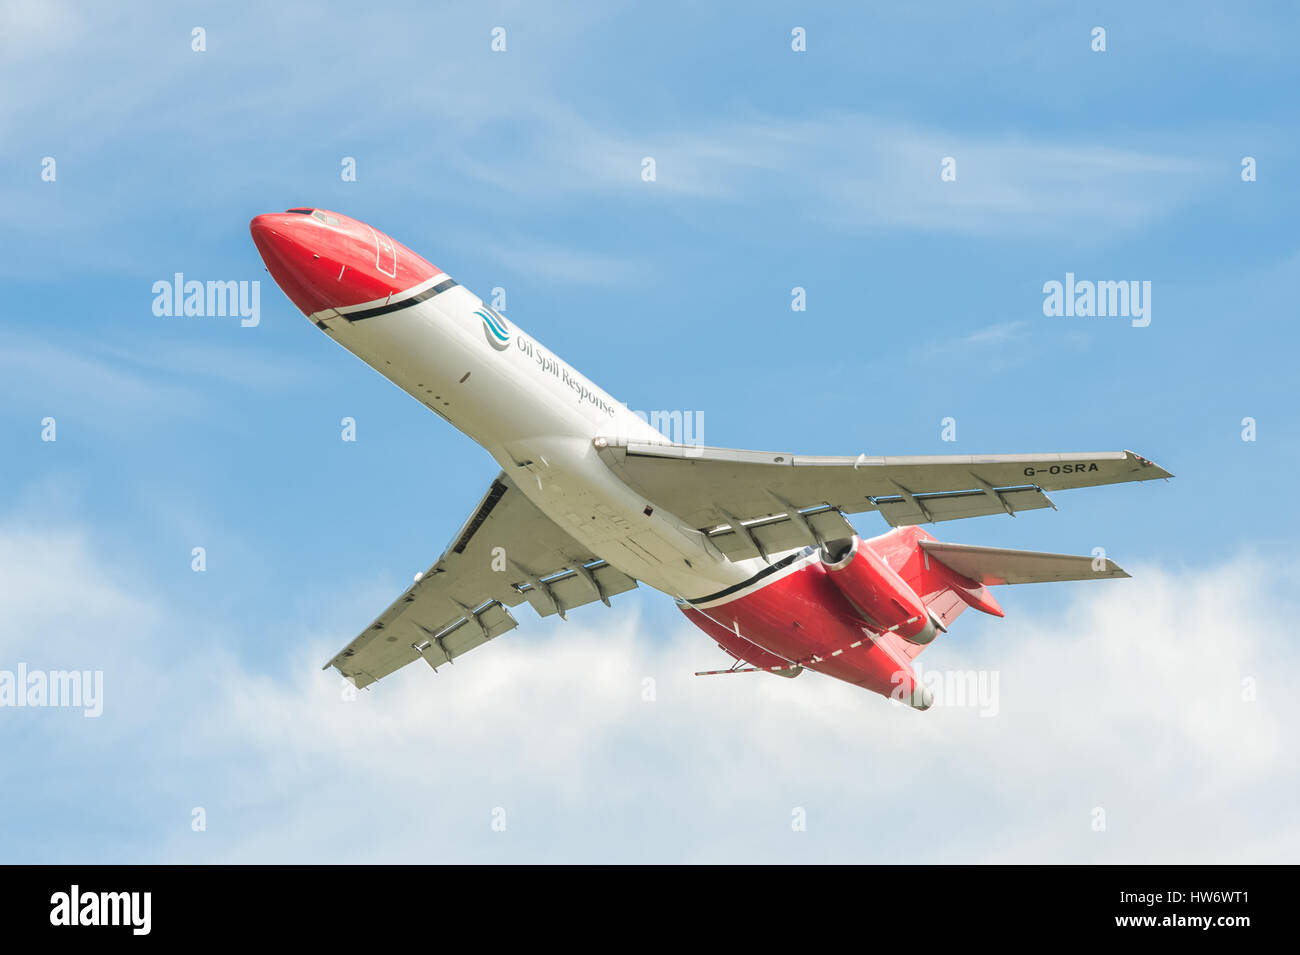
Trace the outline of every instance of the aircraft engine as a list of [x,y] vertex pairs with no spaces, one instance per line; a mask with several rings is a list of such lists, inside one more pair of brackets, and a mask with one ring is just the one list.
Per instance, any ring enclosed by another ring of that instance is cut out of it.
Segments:
[[856,536],[850,539],[829,543],[823,553],[823,566],[832,582],[866,620],[881,629],[896,628],[895,632],[911,643],[925,645],[932,641],[942,627],[908,583],[862,540]]

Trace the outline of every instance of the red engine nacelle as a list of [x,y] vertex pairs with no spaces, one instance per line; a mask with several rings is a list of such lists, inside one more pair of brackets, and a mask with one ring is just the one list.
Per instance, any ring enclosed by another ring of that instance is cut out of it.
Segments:
[[867,621],[882,629],[896,628],[895,632],[911,643],[922,645],[930,643],[942,628],[921,599],[902,577],[856,535],[848,543],[845,551],[823,556],[823,565],[831,581]]

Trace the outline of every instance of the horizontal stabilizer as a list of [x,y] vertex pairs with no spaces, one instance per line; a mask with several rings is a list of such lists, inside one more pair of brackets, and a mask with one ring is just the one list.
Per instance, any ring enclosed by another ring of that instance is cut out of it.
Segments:
[[1047,553],[967,545],[924,539],[919,544],[927,558],[934,560],[968,579],[984,585],[1014,584],[1128,577],[1127,573],[1108,558]]

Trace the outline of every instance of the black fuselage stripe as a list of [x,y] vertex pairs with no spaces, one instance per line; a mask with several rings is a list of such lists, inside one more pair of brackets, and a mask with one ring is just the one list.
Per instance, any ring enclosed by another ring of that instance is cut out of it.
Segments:
[[701,604],[717,600],[751,586],[760,580],[790,565],[798,558],[802,556],[802,552],[796,552],[766,567],[750,578],[744,581],[712,594],[687,601],[690,605]]
[[350,322],[358,321],[394,312],[414,305],[427,300],[458,284],[454,280],[448,279],[442,282],[406,299],[397,302],[389,303],[356,312],[342,314],[344,318]]

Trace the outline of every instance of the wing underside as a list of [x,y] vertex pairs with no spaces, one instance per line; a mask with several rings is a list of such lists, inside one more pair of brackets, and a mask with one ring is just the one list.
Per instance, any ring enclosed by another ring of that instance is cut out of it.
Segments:
[[357,637],[328,662],[361,688],[420,658],[435,668],[518,626],[510,609],[527,601],[540,616],[563,615],[573,608],[598,600],[607,603],[611,597],[637,587],[636,581],[593,555],[547,517],[503,474],[499,475],[445,553]]
[[704,532],[725,556],[734,560],[763,556],[786,549],[852,535],[855,530],[843,515],[876,510],[891,526],[905,526],[1054,507],[1048,491],[1171,477],[1167,471],[1131,451],[1066,454],[823,457],[598,438],[597,450],[609,468],[648,499]]

